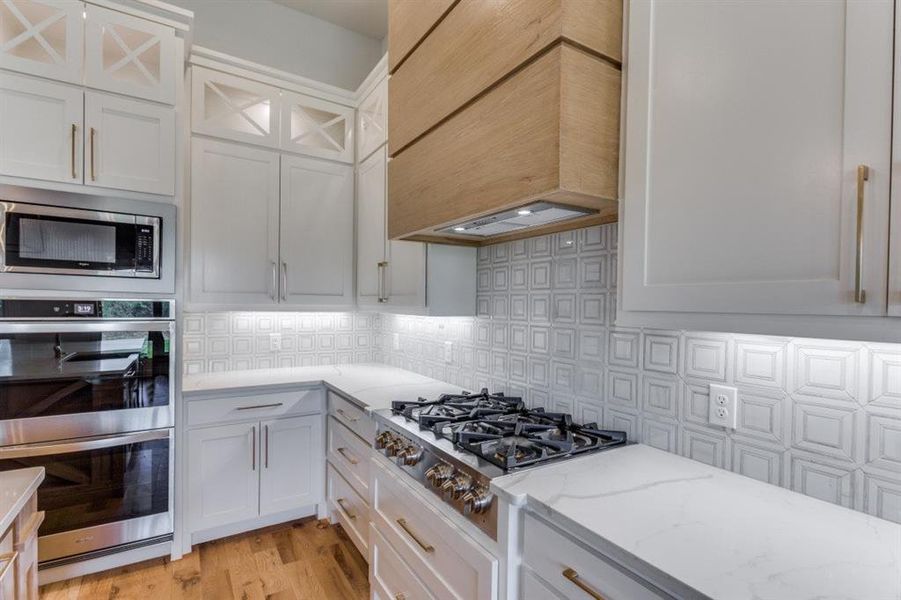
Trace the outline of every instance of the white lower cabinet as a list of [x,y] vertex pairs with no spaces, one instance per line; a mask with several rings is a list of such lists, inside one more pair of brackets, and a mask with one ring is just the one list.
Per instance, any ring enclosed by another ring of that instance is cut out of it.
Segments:
[[373,524],[370,530],[371,549],[370,554],[370,571],[369,578],[373,598],[423,600],[435,598],[404,562],[404,561],[379,532]]
[[[322,502],[325,477],[322,433],[321,392],[317,392],[321,400],[312,407],[318,413],[191,428],[187,434],[187,526],[190,533],[203,532],[201,538],[205,540],[274,523],[271,517],[281,515],[293,518],[315,513]],[[284,392],[258,395],[251,403],[245,396],[239,397],[241,405],[236,410],[246,418],[255,414],[260,415],[285,405]],[[229,398],[188,400],[188,415],[193,404],[206,405],[220,401],[228,403]],[[229,413],[223,420],[235,417]]]
[[287,511],[294,508],[318,503],[322,495],[322,419],[320,415],[307,416],[261,421],[260,515],[266,515]]
[[342,527],[363,556],[368,556],[369,534],[369,508],[367,500],[358,494],[341,474],[332,464],[327,464],[326,496],[335,519]]
[[598,551],[588,548],[581,543],[527,512],[524,516],[521,577],[522,597],[528,600],[543,598],[602,598],[606,600],[659,600],[671,598],[668,594],[617,565]]
[[259,513],[259,501],[258,446],[256,442],[258,431],[258,423],[244,423],[194,430],[188,433],[188,508],[191,530],[203,530],[256,517]]
[[491,600],[497,597],[499,560],[473,538],[462,531],[460,527],[431,505],[430,501],[407,483],[393,474],[378,459],[371,461],[370,499],[371,503],[370,515],[376,530],[390,544],[405,565],[420,578],[430,594],[442,598]]

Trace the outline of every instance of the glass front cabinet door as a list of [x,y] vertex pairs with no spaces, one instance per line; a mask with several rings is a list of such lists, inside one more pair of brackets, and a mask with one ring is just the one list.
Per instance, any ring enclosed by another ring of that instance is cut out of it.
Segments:
[[70,83],[81,83],[84,40],[83,3],[71,0],[0,0],[0,68],[23,72]]

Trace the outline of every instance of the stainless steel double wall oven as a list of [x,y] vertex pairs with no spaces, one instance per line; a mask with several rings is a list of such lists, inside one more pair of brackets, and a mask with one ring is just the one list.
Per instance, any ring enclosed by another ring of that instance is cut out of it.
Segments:
[[175,348],[174,306],[170,300],[39,300],[7,299],[0,301],[0,471],[36,466],[45,467],[47,477],[38,490],[39,509],[47,512],[39,534],[39,561],[44,564],[88,558],[102,553],[167,541],[173,533],[173,451]]

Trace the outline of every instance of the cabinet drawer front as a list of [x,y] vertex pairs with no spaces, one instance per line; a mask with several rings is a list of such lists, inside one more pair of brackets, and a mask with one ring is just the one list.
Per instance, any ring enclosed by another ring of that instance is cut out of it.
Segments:
[[320,413],[322,409],[322,392],[317,389],[306,389],[272,393],[265,393],[187,401],[187,421],[189,426],[193,426],[256,419],[266,419],[283,416]]
[[426,600],[434,598],[397,553],[380,533],[373,523],[370,532],[371,547],[370,558],[370,582],[377,590],[380,596],[389,599],[395,598],[422,599]]
[[368,556],[369,534],[369,507],[367,501],[359,495],[337,470],[332,465],[328,463],[327,474],[327,495],[328,501],[338,520],[363,556]]
[[369,474],[371,449],[366,445],[352,432],[333,417],[328,418],[328,456],[330,461],[352,485],[359,495],[365,498],[369,498]]
[[364,409],[338,395],[330,391],[328,393],[328,406],[329,414],[350,429],[361,438],[366,444],[371,445],[375,435],[376,427],[375,423],[367,414]]
[[[523,534],[523,564],[569,598],[591,598],[590,590],[608,600],[660,600],[669,597],[664,593],[653,588],[650,584],[641,581],[598,554],[587,549],[562,533],[527,513],[525,519]],[[523,582],[524,590],[530,585],[526,576],[527,570],[523,568]]]
[[558,591],[551,588],[543,581],[527,566],[522,566],[521,596],[523,600],[545,600],[549,599],[560,600],[564,598]]
[[430,501],[423,497],[410,486],[389,472],[386,467],[374,460],[372,466],[371,518],[380,531],[436,596],[465,599],[491,599],[495,597],[497,560],[478,543],[460,530],[458,526],[430,505]]

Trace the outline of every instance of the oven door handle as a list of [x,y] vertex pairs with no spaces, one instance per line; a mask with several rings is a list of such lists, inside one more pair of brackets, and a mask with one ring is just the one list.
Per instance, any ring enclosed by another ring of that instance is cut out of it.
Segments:
[[0,460],[34,457],[85,451],[107,448],[134,443],[170,438],[170,429],[160,429],[107,437],[91,438],[75,441],[54,442],[48,444],[42,443],[13,446],[0,448]]

